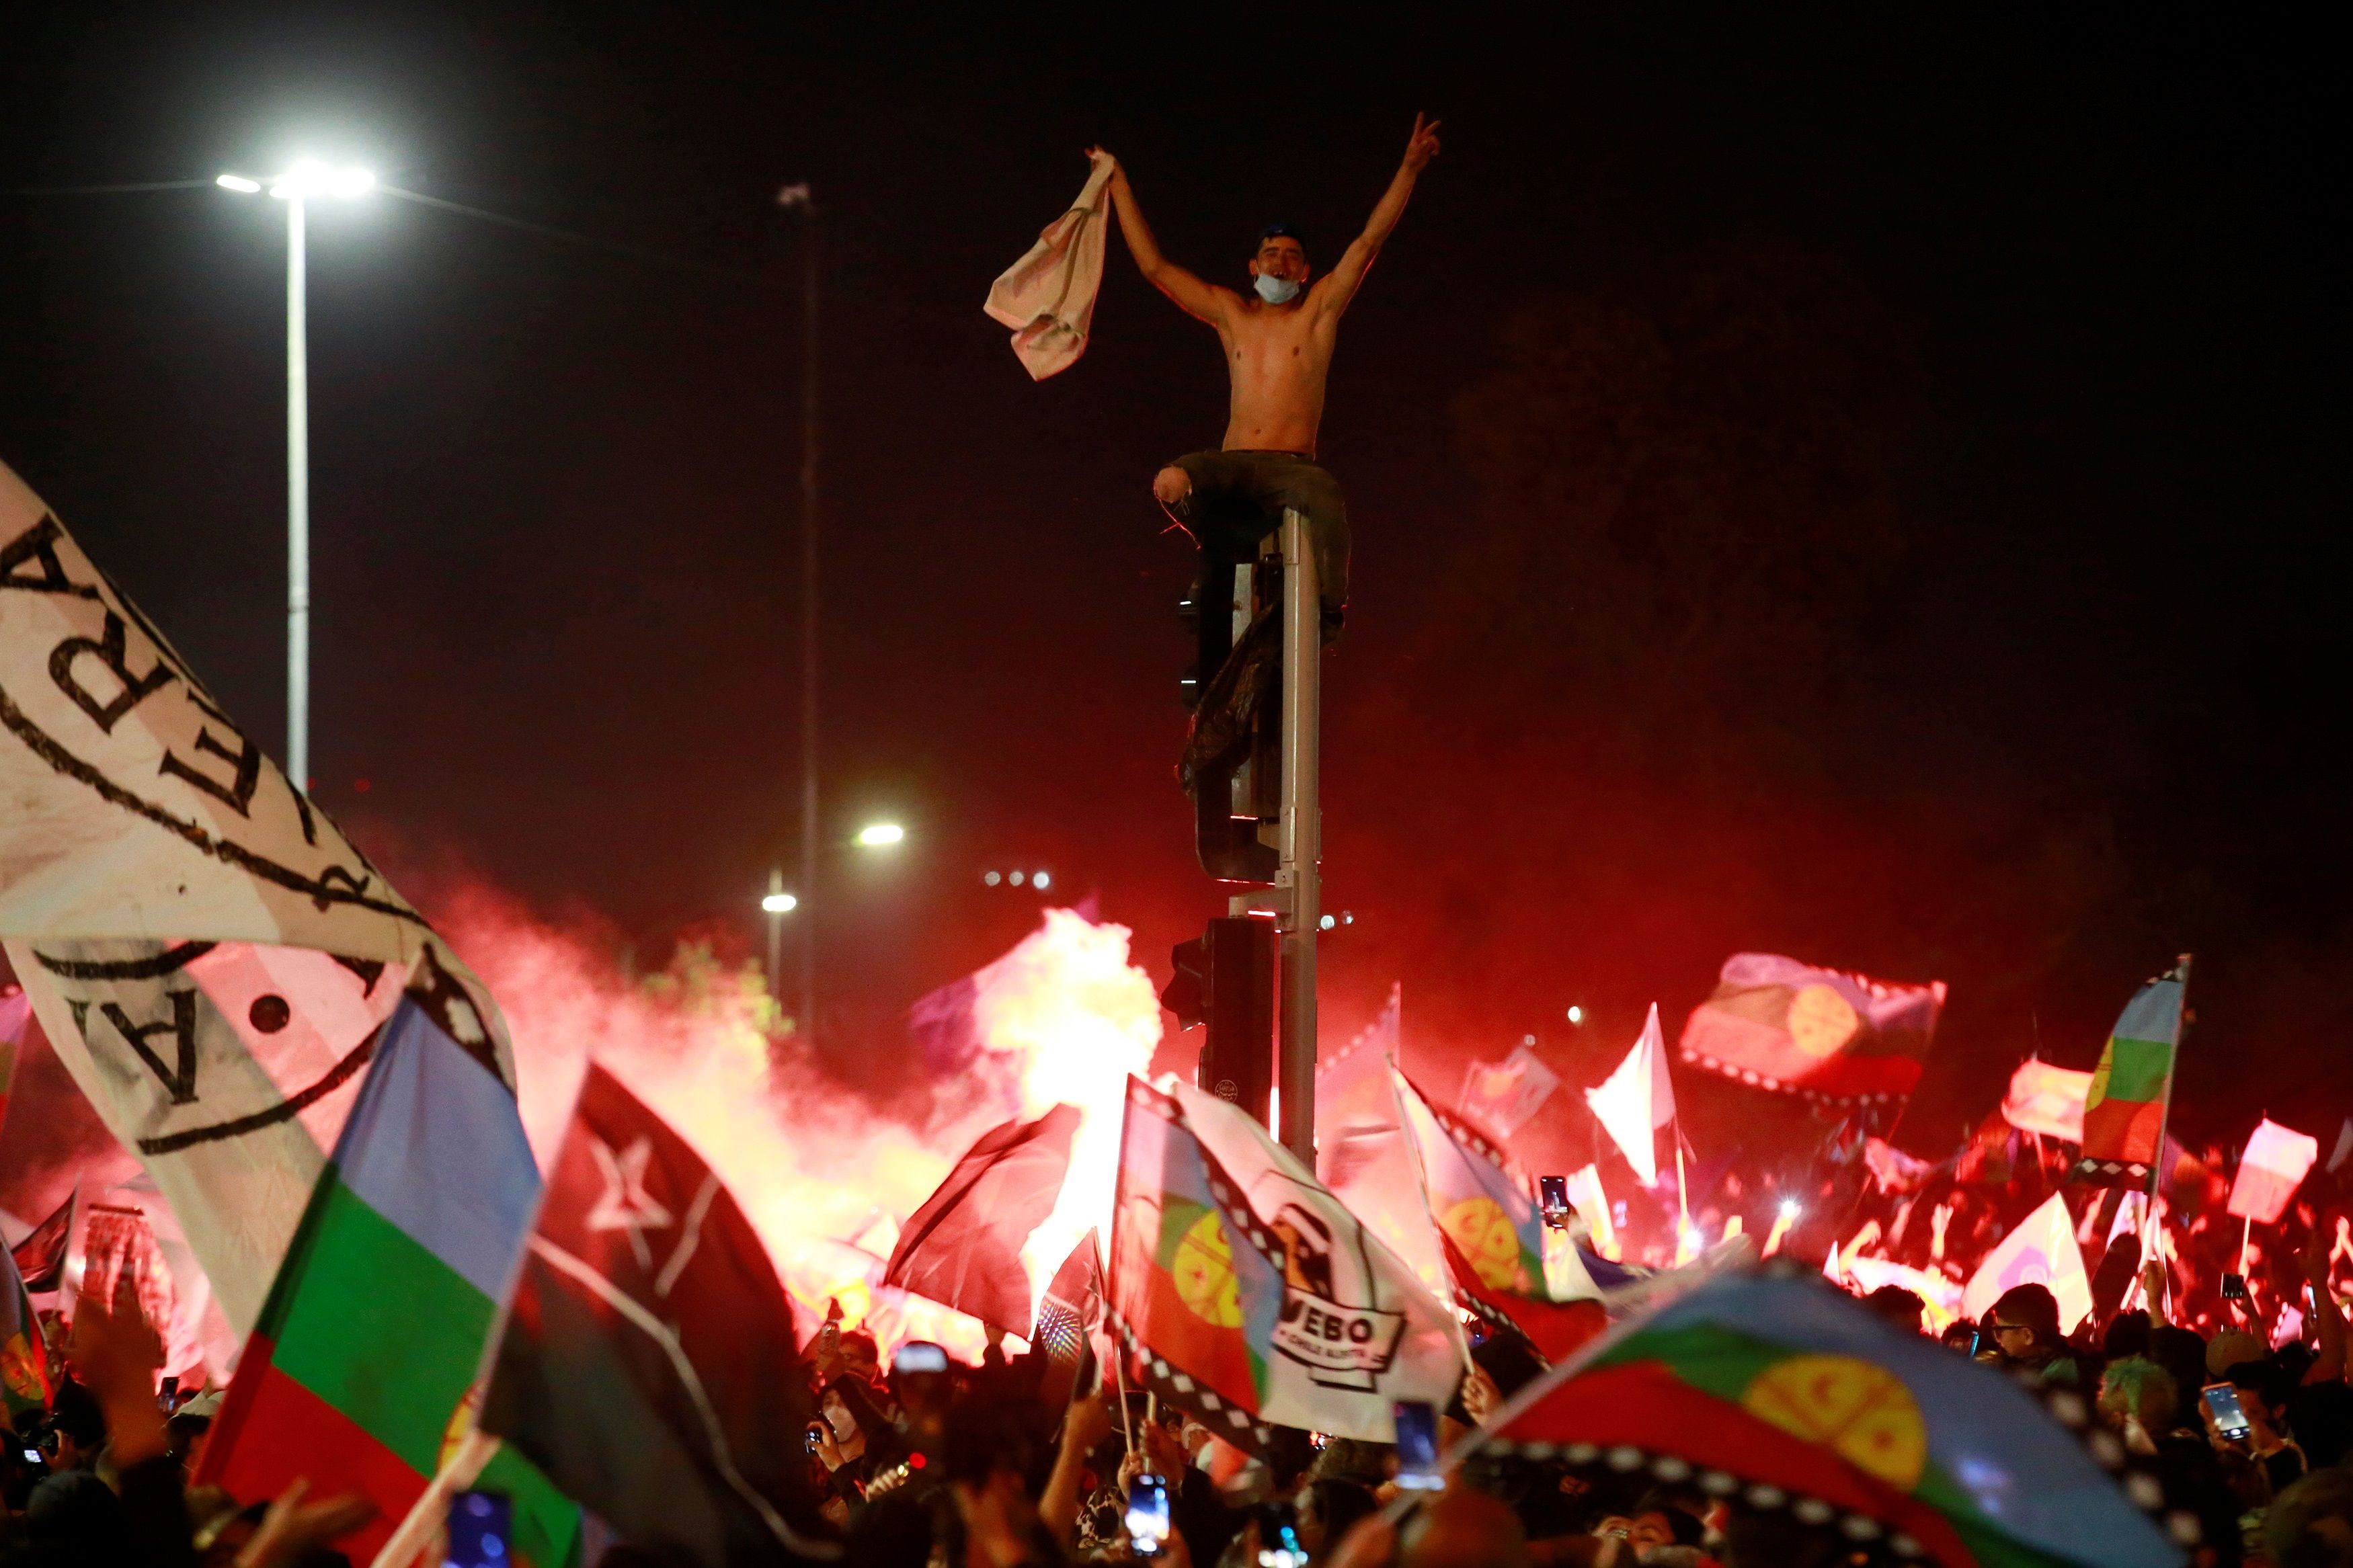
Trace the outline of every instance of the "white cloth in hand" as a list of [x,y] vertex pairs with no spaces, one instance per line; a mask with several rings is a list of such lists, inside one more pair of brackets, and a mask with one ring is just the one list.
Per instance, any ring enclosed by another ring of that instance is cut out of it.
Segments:
[[1102,279],[1110,202],[1107,184],[1116,163],[1107,153],[1093,156],[1090,175],[1073,205],[1042,231],[1035,246],[993,283],[984,308],[990,318],[1015,329],[1011,346],[1033,378],[1040,380],[1064,370],[1083,353]]

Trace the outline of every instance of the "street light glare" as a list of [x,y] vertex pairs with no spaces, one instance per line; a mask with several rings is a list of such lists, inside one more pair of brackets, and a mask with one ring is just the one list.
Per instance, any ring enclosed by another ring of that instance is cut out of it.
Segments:
[[[372,171],[354,167],[334,171],[317,160],[303,160],[295,163],[269,187],[269,195],[280,199],[307,199],[331,195],[348,198],[364,195],[375,187],[377,180]],[[243,185],[231,185],[226,176],[218,183],[232,189],[245,189]]]
[[797,905],[797,899],[794,894],[787,892],[770,892],[761,899],[761,910],[768,914],[778,915],[792,911]]
[[1041,869],[1033,874],[1031,880],[1034,889],[1044,889],[1050,886],[1050,877],[1048,871]]
[[1585,1011],[1581,1005],[1573,1005],[1567,1009],[1567,1020],[1574,1026],[1581,1026],[1585,1018]]
[[1784,1199],[1779,1205],[1778,1214],[1782,1220],[1794,1223],[1799,1216],[1802,1211],[1800,1205],[1795,1199]]
[[260,182],[233,174],[223,174],[216,177],[216,184],[222,188],[242,194],[259,194],[264,188]]
[[870,825],[862,828],[857,836],[857,843],[863,847],[873,847],[892,846],[902,842],[906,836],[904,827],[897,823],[882,822]]

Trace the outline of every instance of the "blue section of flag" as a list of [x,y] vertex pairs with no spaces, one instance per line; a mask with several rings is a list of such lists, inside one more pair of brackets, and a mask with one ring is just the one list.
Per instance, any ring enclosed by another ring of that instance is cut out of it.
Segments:
[[1603,1290],[1614,1289],[1652,1277],[1653,1270],[1611,1261],[1593,1250],[1580,1246],[1577,1249],[1578,1257],[1594,1284]]
[[2178,1046],[2183,987],[2179,982],[2169,978],[2154,981],[2143,986],[2126,1005],[2113,1031],[2114,1037]]
[[374,1062],[339,1142],[333,1160],[344,1186],[495,1302],[504,1300],[535,1212],[542,1184],[512,1098],[503,1083],[438,1028],[413,1000],[405,999],[384,1026]]

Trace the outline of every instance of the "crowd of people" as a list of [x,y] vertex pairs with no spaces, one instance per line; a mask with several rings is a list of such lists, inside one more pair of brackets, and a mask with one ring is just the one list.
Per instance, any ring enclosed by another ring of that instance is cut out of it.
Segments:
[[[888,1367],[871,1334],[830,1321],[804,1349],[815,1415],[806,1432],[808,1479],[849,1563],[886,1568],[1008,1568],[1165,1558],[1170,1568],[1351,1568],[1567,1564],[1604,1568],[1824,1568],[1869,1561],[1830,1533],[1808,1533],[1786,1511],[1750,1513],[1701,1490],[1475,1450],[1433,1490],[1405,1488],[1390,1446],[1279,1428],[1263,1450],[1247,1455],[1088,1357],[1076,1375],[1040,1350],[963,1365],[932,1344],[902,1344]],[[2193,1563],[2353,1566],[2353,1409],[2342,1313],[2313,1311],[2306,1336],[2275,1347],[2242,1326],[2205,1335],[2168,1316],[2166,1268],[2153,1262],[2139,1283],[2152,1308],[2112,1313],[2063,1332],[2057,1299],[2038,1283],[2012,1288],[1979,1321],[1955,1322],[1939,1336],[1952,1352],[2076,1394],[2204,1529]],[[0,1564],[234,1564],[240,1568],[338,1563],[332,1543],[363,1521],[364,1506],[338,1499],[237,1500],[193,1484],[219,1394],[157,1396],[161,1346],[128,1294],[111,1304],[86,1300],[53,1343],[54,1394],[46,1412],[19,1421],[6,1451]],[[1545,1369],[1521,1340],[1497,1333],[1473,1340],[1473,1367],[1440,1424],[1443,1445],[1470,1436]],[[1862,1304],[1905,1332],[1928,1332],[1926,1302],[1891,1285]],[[2317,1300],[2327,1300],[2330,1236],[2317,1225],[2296,1260]],[[1155,1544],[1128,1506],[1136,1491],[1166,1497],[1166,1532]],[[659,1549],[623,1545],[604,1553],[606,1568],[661,1563]]]

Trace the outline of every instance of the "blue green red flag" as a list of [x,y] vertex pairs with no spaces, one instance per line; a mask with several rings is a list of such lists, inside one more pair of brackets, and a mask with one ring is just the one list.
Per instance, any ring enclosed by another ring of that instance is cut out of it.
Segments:
[[2086,1095],[2081,1155],[2073,1175],[2075,1180],[2100,1185],[2144,1186],[2159,1153],[2180,1031],[2187,977],[2185,958],[2180,967],[2144,984],[2128,1002],[2105,1045]]

